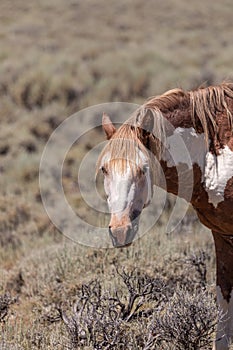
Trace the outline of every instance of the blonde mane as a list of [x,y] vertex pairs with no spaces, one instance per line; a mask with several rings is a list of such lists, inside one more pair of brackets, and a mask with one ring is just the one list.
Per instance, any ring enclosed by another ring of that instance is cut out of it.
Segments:
[[[227,103],[227,97],[233,98],[233,84],[224,83],[220,85],[208,87],[186,92],[181,89],[175,89],[167,91],[163,95],[154,97],[150,99],[137,109],[127,121],[120,126],[103,150],[100,155],[97,164],[97,171],[101,165],[104,157],[108,156],[116,170],[124,173],[128,161],[134,172],[138,163],[138,152],[141,151],[143,155],[149,159],[154,173],[156,169],[154,168],[151,153],[160,160],[164,147],[166,147],[166,132],[164,115],[171,114],[177,111],[183,111],[183,113],[189,121],[190,125],[194,127],[197,132],[204,132],[207,145],[209,138],[218,138],[219,127],[216,121],[216,112],[225,113],[228,120],[229,130],[233,131],[233,117]],[[152,133],[154,142],[148,142],[149,148],[142,140],[142,132],[139,126],[140,119],[149,112],[153,115],[154,125]],[[179,123],[182,127],[182,118]]]
[[158,109],[163,113],[168,111],[172,113],[174,110],[181,109],[185,109],[191,118],[192,124],[196,131],[199,131],[198,122],[200,122],[203,131],[205,135],[206,142],[208,143],[209,137],[218,138],[219,127],[216,121],[216,112],[225,113],[228,120],[229,130],[233,133],[233,117],[231,111],[229,110],[226,98],[233,98],[233,83],[222,83],[221,85],[202,88],[192,91],[187,92],[181,89],[173,89],[166,92],[163,95],[154,97],[148,100],[144,105],[147,108]]
[[228,84],[227,83],[217,86],[213,86],[195,91],[190,91],[191,116],[195,130],[197,128],[196,123],[196,116],[200,120],[205,136],[206,142],[208,142],[208,138],[211,137],[218,138],[219,127],[216,122],[216,112],[226,113],[226,116],[228,120],[229,128],[232,133],[233,129],[233,119],[232,114],[229,109],[227,104],[226,97],[233,98],[233,84]]

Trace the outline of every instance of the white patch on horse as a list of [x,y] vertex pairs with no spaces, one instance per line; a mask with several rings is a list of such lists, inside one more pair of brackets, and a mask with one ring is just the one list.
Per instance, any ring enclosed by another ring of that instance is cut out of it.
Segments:
[[[111,185],[108,184],[105,189],[108,194],[108,203],[111,213],[122,215],[120,214],[127,208],[131,207],[134,200],[135,193],[136,189],[136,184],[132,177],[131,166],[132,166],[130,158],[129,160],[126,160],[126,169],[124,173],[118,173],[117,170],[111,173]],[[147,196],[146,201],[143,205],[147,206],[152,198],[152,185],[149,166],[147,157],[138,149],[135,160],[136,166],[140,166],[145,172],[146,179],[147,185]],[[110,160],[110,155],[107,153],[103,159],[102,164],[107,164]],[[109,181],[109,179],[105,179],[106,185]],[[111,189],[107,190],[110,185]]]
[[233,333],[233,290],[231,291],[231,295],[229,303],[223,297],[220,286],[217,286],[216,290],[217,292],[217,299],[221,314],[221,319],[218,325],[216,336],[216,340],[213,349],[228,349]]
[[216,156],[209,151],[206,155],[206,163],[204,176],[204,180],[205,188],[208,194],[208,201],[216,208],[218,204],[224,200],[224,193],[227,182],[233,175],[233,153],[228,146],[226,146],[220,150],[220,154]]
[[189,169],[192,169],[193,165],[196,164],[200,167],[203,173],[205,161],[206,142],[204,133],[198,134],[193,127],[189,128],[183,128],[179,127],[175,129],[174,134],[167,138],[167,148],[164,155],[163,155],[162,159],[167,162],[168,167],[178,166],[180,164],[187,164]]
[[134,188],[133,187],[130,180],[130,168],[128,164],[126,172],[123,174],[113,173],[112,176],[111,197],[108,197],[108,201],[111,208],[111,212],[116,214],[117,213],[121,213],[128,205],[133,199]]

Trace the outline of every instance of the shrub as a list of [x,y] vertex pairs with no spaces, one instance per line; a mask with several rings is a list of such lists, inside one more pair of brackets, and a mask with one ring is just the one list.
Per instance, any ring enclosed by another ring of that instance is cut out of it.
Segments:
[[215,329],[216,323],[217,308],[213,300],[213,295],[209,295],[206,291],[194,290],[192,294],[191,293],[181,289],[177,289],[171,299],[166,303],[163,306],[155,316],[151,324],[151,331],[156,345],[161,349],[191,350],[204,349],[211,344],[213,333]]
[[[161,349],[194,350],[203,348],[207,349],[211,342],[216,323],[217,310],[213,295],[206,291],[203,287],[201,278],[198,288],[192,290],[181,288],[178,283],[175,287],[173,279],[172,284],[164,277],[151,277],[145,273],[134,270],[130,272],[116,270],[126,288],[126,294],[122,293],[122,289],[111,292],[103,290],[101,283],[97,280],[92,281],[88,284],[83,284],[78,294],[77,300],[69,314],[63,311],[62,307],[58,307],[59,314],[67,329],[69,342],[68,347],[73,350],[83,346],[91,346],[91,349],[139,349],[146,350]],[[202,267],[203,260],[192,257],[197,265],[198,260]]]

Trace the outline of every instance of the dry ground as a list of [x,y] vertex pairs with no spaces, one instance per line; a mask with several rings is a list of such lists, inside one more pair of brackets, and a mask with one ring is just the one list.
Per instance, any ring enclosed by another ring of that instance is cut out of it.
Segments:
[[[196,223],[193,232],[190,225],[183,226],[170,237],[163,233],[167,213],[153,231],[125,250],[98,250],[73,244],[62,236],[49,221],[41,203],[38,182],[38,167],[44,146],[50,135],[59,123],[77,110],[103,102],[120,101],[140,103],[146,98],[177,86],[189,89],[204,83],[216,83],[233,76],[232,18],[233,4],[231,0],[189,2],[182,0],[159,1],[155,0],[141,1],[67,0],[26,2],[21,0],[9,1],[2,0],[0,4],[0,242],[0,349],[64,349],[68,347],[91,349],[98,348],[108,349],[109,344],[99,339],[85,339],[75,345],[70,328],[61,320],[58,309],[69,311],[79,296],[84,285],[97,278],[104,290],[113,295],[116,288],[126,306],[128,292],[123,280],[116,271],[116,267],[126,269],[130,273],[135,269],[140,272],[132,278],[137,282],[140,275],[161,279],[160,289],[164,283],[177,294],[172,295],[162,292],[177,306],[182,297],[191,305],[197,303],[198,293],[189,293],[189,289],[205,290],[203,298],[210,309],[214,310],[212,303],[214,288],[214,255],[211,234]],[[149,310],[154,307],[156,314],[148,315],[138,310],[132,322],[119,315],[119,332],[129,332],[128,346],[115,343],[116,348],[142,349],[153,348],[148,342],[149,334],[163,334],[163,338],[154,339],[155,349],[188,349],[180,339],[178,334],[165,333],[166,319],[162,325],[163,317],[169,309],[168,299],[155,305],[155,299],[162,300],[160,295],[149,300],[143,299],[142,308]],[[74,193],[75,173],[81,158],[86,151],[103,139],[98,130],[90,140],[72,149],[65,164],[64,179],[65,190],[74,206],[80,201],[78,187]],[[197,343],[197,348],[210,348],[209,338],[205,333],[206,344]],[[208,271],[207,277],[202,275],[203,270],[207,265]],[[174,328],[178,324],[175,315]],[[85,208],[83,215],[89,214]],[[216,318],[214,312],[209,317]],[[145,333],[145,339],[140,336]]]

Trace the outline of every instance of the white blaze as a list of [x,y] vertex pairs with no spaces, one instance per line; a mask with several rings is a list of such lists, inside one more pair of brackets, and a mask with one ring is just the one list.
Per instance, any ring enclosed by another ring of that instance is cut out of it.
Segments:
[[114,173],[112,181],[110,194],[109,201],[109,205],[110,203],[112,213],[122,212],[133,200],[134,194],[135,186],[132,182],[130,175],[130,169],[128,165],[126,172],[122,175],[120,175],[116,173]]
[[[137,190],[136,181],[133,177],[131,169],[132,164],[130,164],[131,160],[126,160],[127,163],[125,172],[122,174],[116,171],[111,172],[110,178],[107,176],[105,179],[105,189],[108,196],[108,203],[111,213],[120,214],[127,208],[131,208],[131,207],[135,201],[135,194]],[[147,194],[146,202],[144,203],[145,207],[151,199],[152,195],[152,185],[149,166],[147,157],[138,149],[135,160],[136,166],[140,166],[144,170],[146,178]],[[110,159],[110,154],[107,154],[103,159],[103,164],[108,163]],[[141,193],[142,195],[143,188]]]

